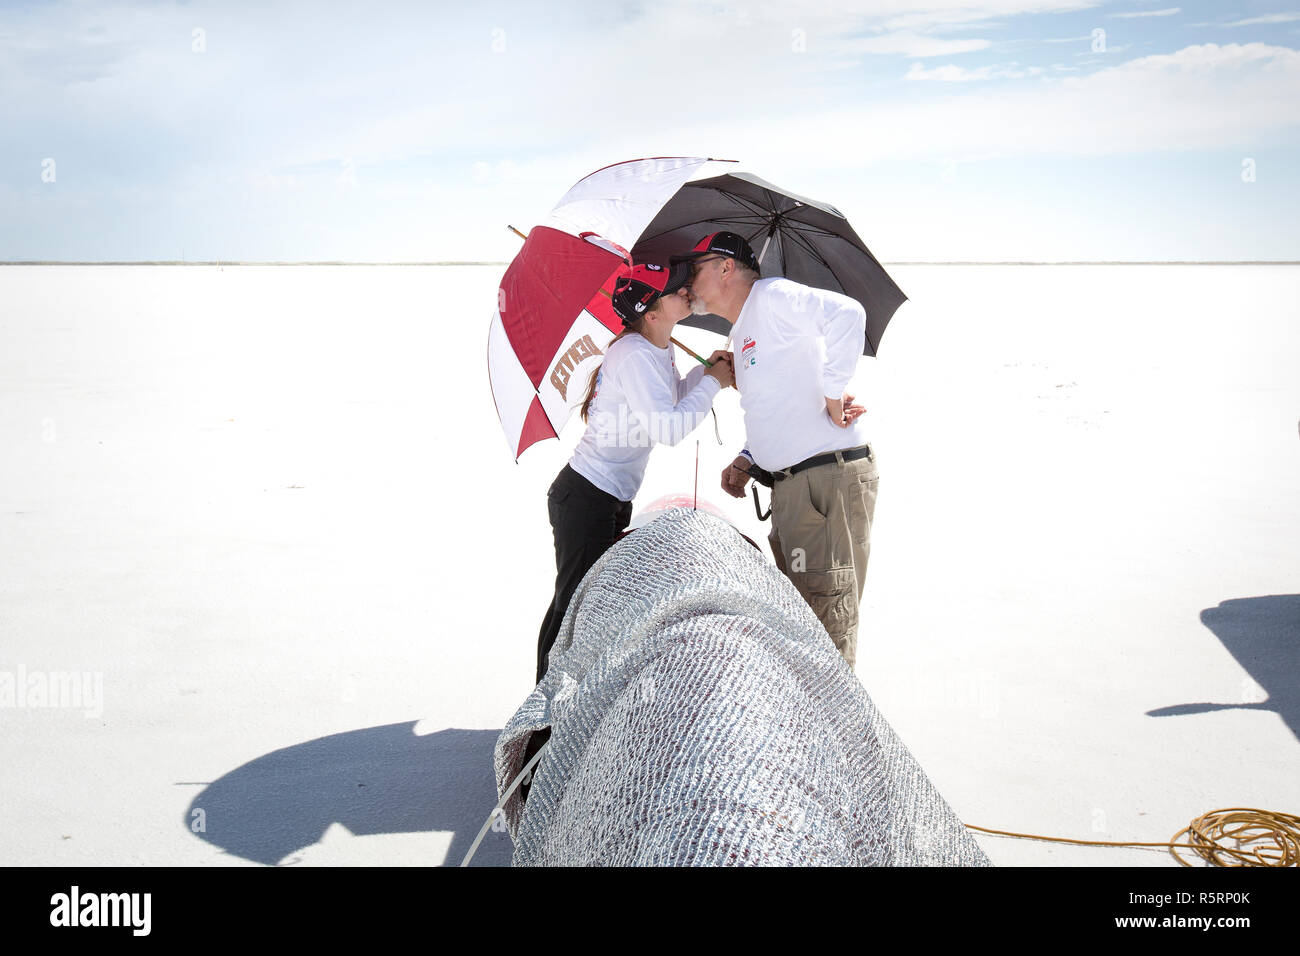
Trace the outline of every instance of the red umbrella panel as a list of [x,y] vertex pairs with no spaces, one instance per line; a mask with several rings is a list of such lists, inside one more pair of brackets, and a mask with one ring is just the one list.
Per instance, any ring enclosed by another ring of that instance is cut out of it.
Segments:
[[616,280],[628,270],[626,254],[615,244],[589,233],[578,236],[540,225],[530,231],[522,249],[506,271],[499,288],[497,307],[490,329],[488,347],[490,381],[499,417],[516,460],[532,443],[557,436],[574,409],[582,403],[591,376],[612,337],[623,328],[609,299]]

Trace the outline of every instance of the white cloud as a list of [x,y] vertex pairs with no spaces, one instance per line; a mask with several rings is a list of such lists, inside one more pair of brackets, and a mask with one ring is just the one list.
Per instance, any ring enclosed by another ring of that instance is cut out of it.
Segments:
[[932,37],[910,32],[896,32],[873,36],[841,41],[835,45],[835,51],[843,53],[897,54],[915,58],[953,55],[985,49],[991,46],[991,42],[983,39],[953,40]]
[[1243,26],[1252,25],[1286,23],[1300,20],[1300,12],[1284,12],[1243,19],[1225,24],[1227,26]]
[[1137,11],[1109,14],[1108,16],[1114,18],[1133,18],[1162,17],[1174,15],[1182,11],[1180,7],[1174,7],[1157,10],[1145,11]]
[[[971,82],[995,79],[1017,79],[1044,75],[1048,70],[1043,67],[1021,67],[1016,63],[1004,65],[989,65],[973,68],[965,68],[952,64],[926,69],[919,63],[914,63],[904,77],[907,81],[930,80],[945,82]],[[1059,64],[1053,68],[1060,71],[1067,69]]]
[[887,30],[910,30],[917,31],[950,28],[1021,15],[1068,12],[1091,8],[1098,5],[1098,0],[974,0],[937,3],[927,3],[919,2],[892,4],[873,4],[873,13],[884,13],[885,7],[902,7],[905,12],[887,16],[882,25]]
[[[1097,0],[948,0],[944,2],[904,2],[900,0],[886,0],[873,4],[865,15],[858,9],[853,10],[861,24],[857,31],[869,34],[862,36],[839,36],[829,45],[833,52],[851,54],[901,55],[914,58],[955,55],[989,48],[993,43],[986,39],[958,39],[933,35],[947,32],[976,30],[1006,17],[1082,10],[1097,6]],[[826,20],[826,26],[832,30],[842,30],[846,21]]]
[[[744,123],[674,130],[673,142],[721,144],[724,154],[767,165],[795,164],[848,169],[877,159],[964,160],[993,156],[1102,155],[1167,150],[1253,148],[1284,130],[1300,128],[1300,99],[1291,94],[1300,78],[1300,51],[1260,43],[1190,46],[1171,54],[1142,57],[1089,75],[996,86],[922,101],[889,102],[782,117],[767,115],[759,128]],[[826,143],[833,130],[835,149],[808,150],[807,143]]]
[[1257,25],[1280,24],[1300,21],[1300,12],[1284,12],[1273,14],[1264,15],[1228,22],[1200,22],[1188,24],[1193,27],[1235,27]]

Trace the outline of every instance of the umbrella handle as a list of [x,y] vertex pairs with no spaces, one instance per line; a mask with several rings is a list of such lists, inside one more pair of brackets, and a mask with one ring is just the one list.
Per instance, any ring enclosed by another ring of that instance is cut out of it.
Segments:
[[712,367],[712,363],[703,358],[692,350],[681,343],[674,337],[670,337],[670,342],[676,345],[706,367]]

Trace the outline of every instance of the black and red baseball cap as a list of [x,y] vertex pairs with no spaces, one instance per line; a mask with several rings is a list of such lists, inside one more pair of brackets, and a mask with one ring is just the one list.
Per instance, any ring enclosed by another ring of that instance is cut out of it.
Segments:
[[718,255],[736,260],[756,272],[760,271],[759,263],[750,245],[743,237],[728,231],[720,231],[705,236],[699,240],[689,253],[672,256],[669,261],[674,265],[688,262],[710,255]]
[[660,296],[675,293],[686,284],[690,276],[690,266],[686,263],[677,263],[669,268],[648,262],[632,266],[628,274],[618,279],[611,299],[614,310],[626,324],[636,321],[649,310]]

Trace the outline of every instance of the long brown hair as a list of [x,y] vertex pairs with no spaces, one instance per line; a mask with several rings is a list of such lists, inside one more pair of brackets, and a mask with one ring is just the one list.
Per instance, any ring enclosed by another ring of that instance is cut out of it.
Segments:
[[[585,397],[581,407],[580,413],[582,421],[586,424],[590,406],[595,396],[597,379],[604,359],[596,366],[591,373]],[[620,339],[630,334],[640,334],[643,325],[644,315],[629,323],[605,348],[606,355],[611,346]],[[649,311],[653,312],[658,308],[662,297],[654,303]]]

